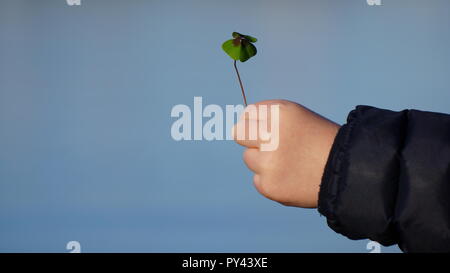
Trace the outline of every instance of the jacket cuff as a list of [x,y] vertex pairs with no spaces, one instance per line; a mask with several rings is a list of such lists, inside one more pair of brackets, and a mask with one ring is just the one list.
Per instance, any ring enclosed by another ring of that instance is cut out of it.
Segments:
[[397,243],[397,235],[392,224],[399,177],[399,154],[404,138],[407,111],[397,112],[366,106],[358,106],[348,116],[347,123],[340,128],[333,144],[325,167],[319,194],[318,211],[327,218],[327,223],[329,227],[351,239],[362,239],[369,238],[384,245],[391,245]]
[[334,140],[324,171],[320,187],[318,203],[318,209],[319,213],[327,218],[327,223],[335,232],[342,233],[341,228],[335,210],[336,204],[338,201],[339,185],[342,184],[342,175],[344,172],[343,162],[346,155],[345,153],[348,149],[350,138],[350,136],[356,122],[352,110],[347,120],[347,124],[344,124],[339,130]]

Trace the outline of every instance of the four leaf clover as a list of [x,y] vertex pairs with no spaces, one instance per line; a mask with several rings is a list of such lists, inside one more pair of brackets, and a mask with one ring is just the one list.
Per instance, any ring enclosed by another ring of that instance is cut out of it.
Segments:
[[257,54],[257,50],[253,43],[257,42],[257,39],[253,37],[248,35],[244,35],[237,32],[233,32],[232,35],[233,39],[231,39],[223,43],[222,48],[232,59],[237,60],[244,62]]
[[243,97],[245,106],[247,106],[247,102],[243,85],[240,76],[236,63],[238,60],[242,62],[246,61],[257,54],[257,50],[253,43],[257,42],[257,39],[249,35],[244,35],[237,32],[233,32],[232,35],[233,39],[228,40],[222,44],[222,48],[234,61],[234,67],[237,74]]

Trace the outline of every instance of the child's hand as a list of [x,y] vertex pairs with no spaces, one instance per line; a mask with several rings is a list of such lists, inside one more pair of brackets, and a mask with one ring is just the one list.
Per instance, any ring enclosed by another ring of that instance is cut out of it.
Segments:
[[[244,152],[244,160],[249,169],[254,172],[254,185],[261,194],[270,199],[285,205],[310,208],[317,207],[319,190],[322,176],[328,156],[339,126],[302,106],[293,102],[282,100],[271,100],[255,104],[256,106],[265,105],[279,105],[279,144],[277,149],[273,151],[263,151],[259,149],[262,140],[237,139],[237,126],[233,127],[233,136],[236,142],[248,148]],[[246,126],[253,121],[246,119]],[[239,122],[242,126],[244,113]],[[258,116],[258,122],[263,122]],[[271,125],[267,125],[270,132]],[[276,122],[274,119],[269,122]]]

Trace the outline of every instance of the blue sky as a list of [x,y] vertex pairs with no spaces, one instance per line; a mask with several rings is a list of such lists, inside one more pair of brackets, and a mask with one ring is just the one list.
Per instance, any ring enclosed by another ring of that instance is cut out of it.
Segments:
[[[367,240],[351,241],[333,232],[316,210],[284,207],[260,196],[252,186],[251,176],[241,159],[242,148],[230,141],[174,141],[170,135],[172,106],[179,104],[193,105],[194,96],[203,96],[203,104],[239,104],[242,100],[231,61],[221,50],[221,45],[235,30],[257,37],[258,56],[239,66],[249,102],[275,98],[294,100],[339,123],[345,122],[347,113],[357,105],[364,104],[396,110],[411,108],[448,113],[450,106],[450,52],[450,3],[444,0],[418,1],[383,0],[380,7],[368,6],[364,0],[327,1],[323,0],[297,1],[140,1],[82,0],[81,6],[68,6],[64,0],[4,0],[0,5],[0,251],[66,252],[65,243],[74,240],[81,242],[82,251],[157,252],[366,252]],[[398,247],[382,248],[382,252],[397,252]]]

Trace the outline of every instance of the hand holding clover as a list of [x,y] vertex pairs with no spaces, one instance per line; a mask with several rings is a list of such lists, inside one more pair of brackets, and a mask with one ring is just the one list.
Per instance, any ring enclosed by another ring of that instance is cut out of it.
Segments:
[[[236,142],[246,148],[243,157],[248,168],[255,173],[253,181],[256,188],[261,194],[270,199],[285,205],[301,207],[317,207],[319,189],[324,168],[334,139],[340,126],[324,118],[299,104],[284,100],[271,100],[257,103],[251,106],[258,108],[262,106],[269,107],[273,105],[279,105],[279,120],[274,121],[269,115],[266,120],[258,116],[255,120],[250,118],[245,114],[249,107],[243,113],[240,120],[233,128],[232,135]],[[236,64],[238,60],[244,62],[256,55],[257,51],[254,44],[258,40],[251,36],[233,32],[233,39],[226,41],[222,46],[223,50],[234,60],[234,64],[243,95],[245,106],[247,103],[244,90]],[[268,123],[279,122],[279,145],[276,150],[264,151],[260,149],[262,142],[261,138],[252,139],[237,137],[239,128],[249,131],[251,126],[255,127],[262,122]]]

